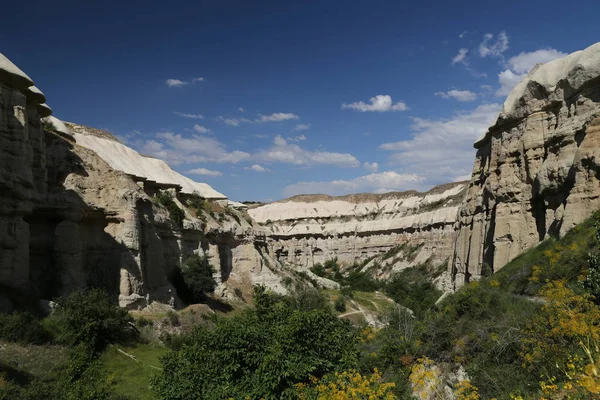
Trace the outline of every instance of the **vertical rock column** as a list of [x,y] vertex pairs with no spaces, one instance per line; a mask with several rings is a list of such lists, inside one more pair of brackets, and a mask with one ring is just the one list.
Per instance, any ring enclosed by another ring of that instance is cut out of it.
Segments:
[[28,122],[26,107],[26,98],[22,91],[34,84],[30,78],[0,53],[0,283],[13,286],[25,285],[29,277],[29,228],[27,223],[23,220],[23,216],[31,212],[32,205],[31,201],[33,192],[33,180],[31,168],[31,150],[28,134]]

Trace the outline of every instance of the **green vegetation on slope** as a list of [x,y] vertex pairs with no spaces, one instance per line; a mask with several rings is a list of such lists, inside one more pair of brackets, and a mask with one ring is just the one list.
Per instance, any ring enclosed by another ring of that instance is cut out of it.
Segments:
[[[308,286],[293,287],[289,296],[272,294],[263,287],[255,287],[254,304],[228,317],[204,317],[192,308],[182,312],[163,313],[160,320],[139,317],[136,325],[142,335],[132,328],[132,318],[100,291],[79,292],[59,300],[55,314],[42,320],[22,312],[0,317],[0,399],[110,399],[279,398],[375,398],[410,398],[415,387],[423,399],[456,383],[453,391],[457,399],[588,398],[600,396],[600,310],[597,297],[600,286],[600,226],[594,226],[600,212],[558,240],[550,239],[512,261],[496,274],[477,282],[473,282],[435,305],[438,293],[428,280],[438,270],[427,263],[401,272],[386,283],[375,281],[377,288],[395,300],[395,304],[379,292],[355,290],[366,286],[362,276],[348,280],[352,270],[341,280],[350,283],[338,291],[321,292]],[[356,319],[355,326],[332,311],[335,304],[338,314],[379,313],[384,326],[376,329]],[[448,382],[434,371],[454,371],[462,365],[470,379],[461,382]],[[325,271],[334,275],[340,270],[336,262],[329,262]]]

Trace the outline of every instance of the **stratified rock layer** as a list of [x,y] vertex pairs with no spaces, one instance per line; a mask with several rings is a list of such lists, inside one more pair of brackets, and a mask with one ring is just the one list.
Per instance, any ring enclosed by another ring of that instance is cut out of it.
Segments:
[[561,236],[600,207],[600,42],[584,50],[534,68],[523,81],[516,86],[508,97],[496,122],[483,137],[476,142],[477,154],[472,176],[466,197],[460,208],[456,225],[456,243],[450,272],[456,288],[481,276],[486,264],[490,270],[497,271],[520,253],[552,235]]
[[419,247],[418,252],[409,263],[398,264],[398,268],[405,268],[431,259],[437,263],[449,260],[452,254],[453,230],[457,210],[467,185],[463,182],[439,186],[426,193],[413,192],[377,194],[362,194],[337,197],[322,195],[303,195],[249,209],[249,214],[268,229],[270,239],[269,246],[272,255],[282,263],[303,267],[309,267],[336,257],[344,264],[351,264],[381,255],[393,248],[405,244]]

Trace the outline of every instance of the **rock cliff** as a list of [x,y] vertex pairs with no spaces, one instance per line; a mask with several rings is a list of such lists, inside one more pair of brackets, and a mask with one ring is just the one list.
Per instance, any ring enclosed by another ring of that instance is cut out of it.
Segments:
[[[180,268],[183,260],[194,253],[207,255],[215,270],[219,296],[233,298],[234,287],[245,293],[256,283],[266,284],[276,291],[285,292],[281,279],[291,274],[278,270],[278,264],[268,256],[264,233],[245,212],[235,209],[237,205],[207,185],[193,181],[177,173],[162,161],[142,156],[115,140],[109,133],[74,124],[63,123],[50,115],[52,111],[45,103],[45,97],[28,76],[0,54],[0,287],[17,289],[37,298],[48,298],[88,286],[101,286],[115,296],[123,307],[143,308],[155,301],[176,306],[181,303],[178,291],[181,281]],[[173,201],[184,214],[183,221],[174,221],[167,208],[158,199],[157,194],[169,192]]]
[[[334,258],[346,265],[375,259],[402,245],[409,245],[404,249],[412,249],[410,259],[396,257],[378,261],[388,274],[429,260],[437,264],[450,261],[454,239],[453,228],[458,208],[467,187],[466,181],[436,187],[425,193],[411,192],[396,192],[381,194],[360,194],[337,197],[322,195],[302,195],[249,209],[249,214],[258,222],[268,229],[270,253],[281,263],[304,267],[310,267]],[[387,275],[378,271],[380,278]]]
[[510,93],[496,122],[474,145],[477,150],[475,164],[466,197],[459,209],[456,226],[456,242],[450,273],[456,287],[481,276],[487,268],[490,272],[498,270],[524,250],[532,247],[549,236],[559,236],[583,220],[600,207],[600,42],[586,49],[534,68]]

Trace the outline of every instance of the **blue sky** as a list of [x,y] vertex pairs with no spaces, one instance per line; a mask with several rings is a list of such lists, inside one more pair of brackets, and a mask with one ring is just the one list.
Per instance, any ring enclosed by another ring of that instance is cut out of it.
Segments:
[[563,2],[541,1],[514,2],[286,1],[151,2],[145,1],[45,1],[10,2],[2,6],[3,20],[0,30],[0,51],[33,78],[60,119],[109,130],[142,153],[164,158],[177,170],[198,181],[207,183],[234,200],[274,200],[300,193],[344,193],[415,189],[420,190],[466,177],[471,171],[474,154],[472,143],[493,122],[509,89],[534,65],[586,47],[598,40],[597,17],[600,7],[598,1],[581,1],[571,10]]

